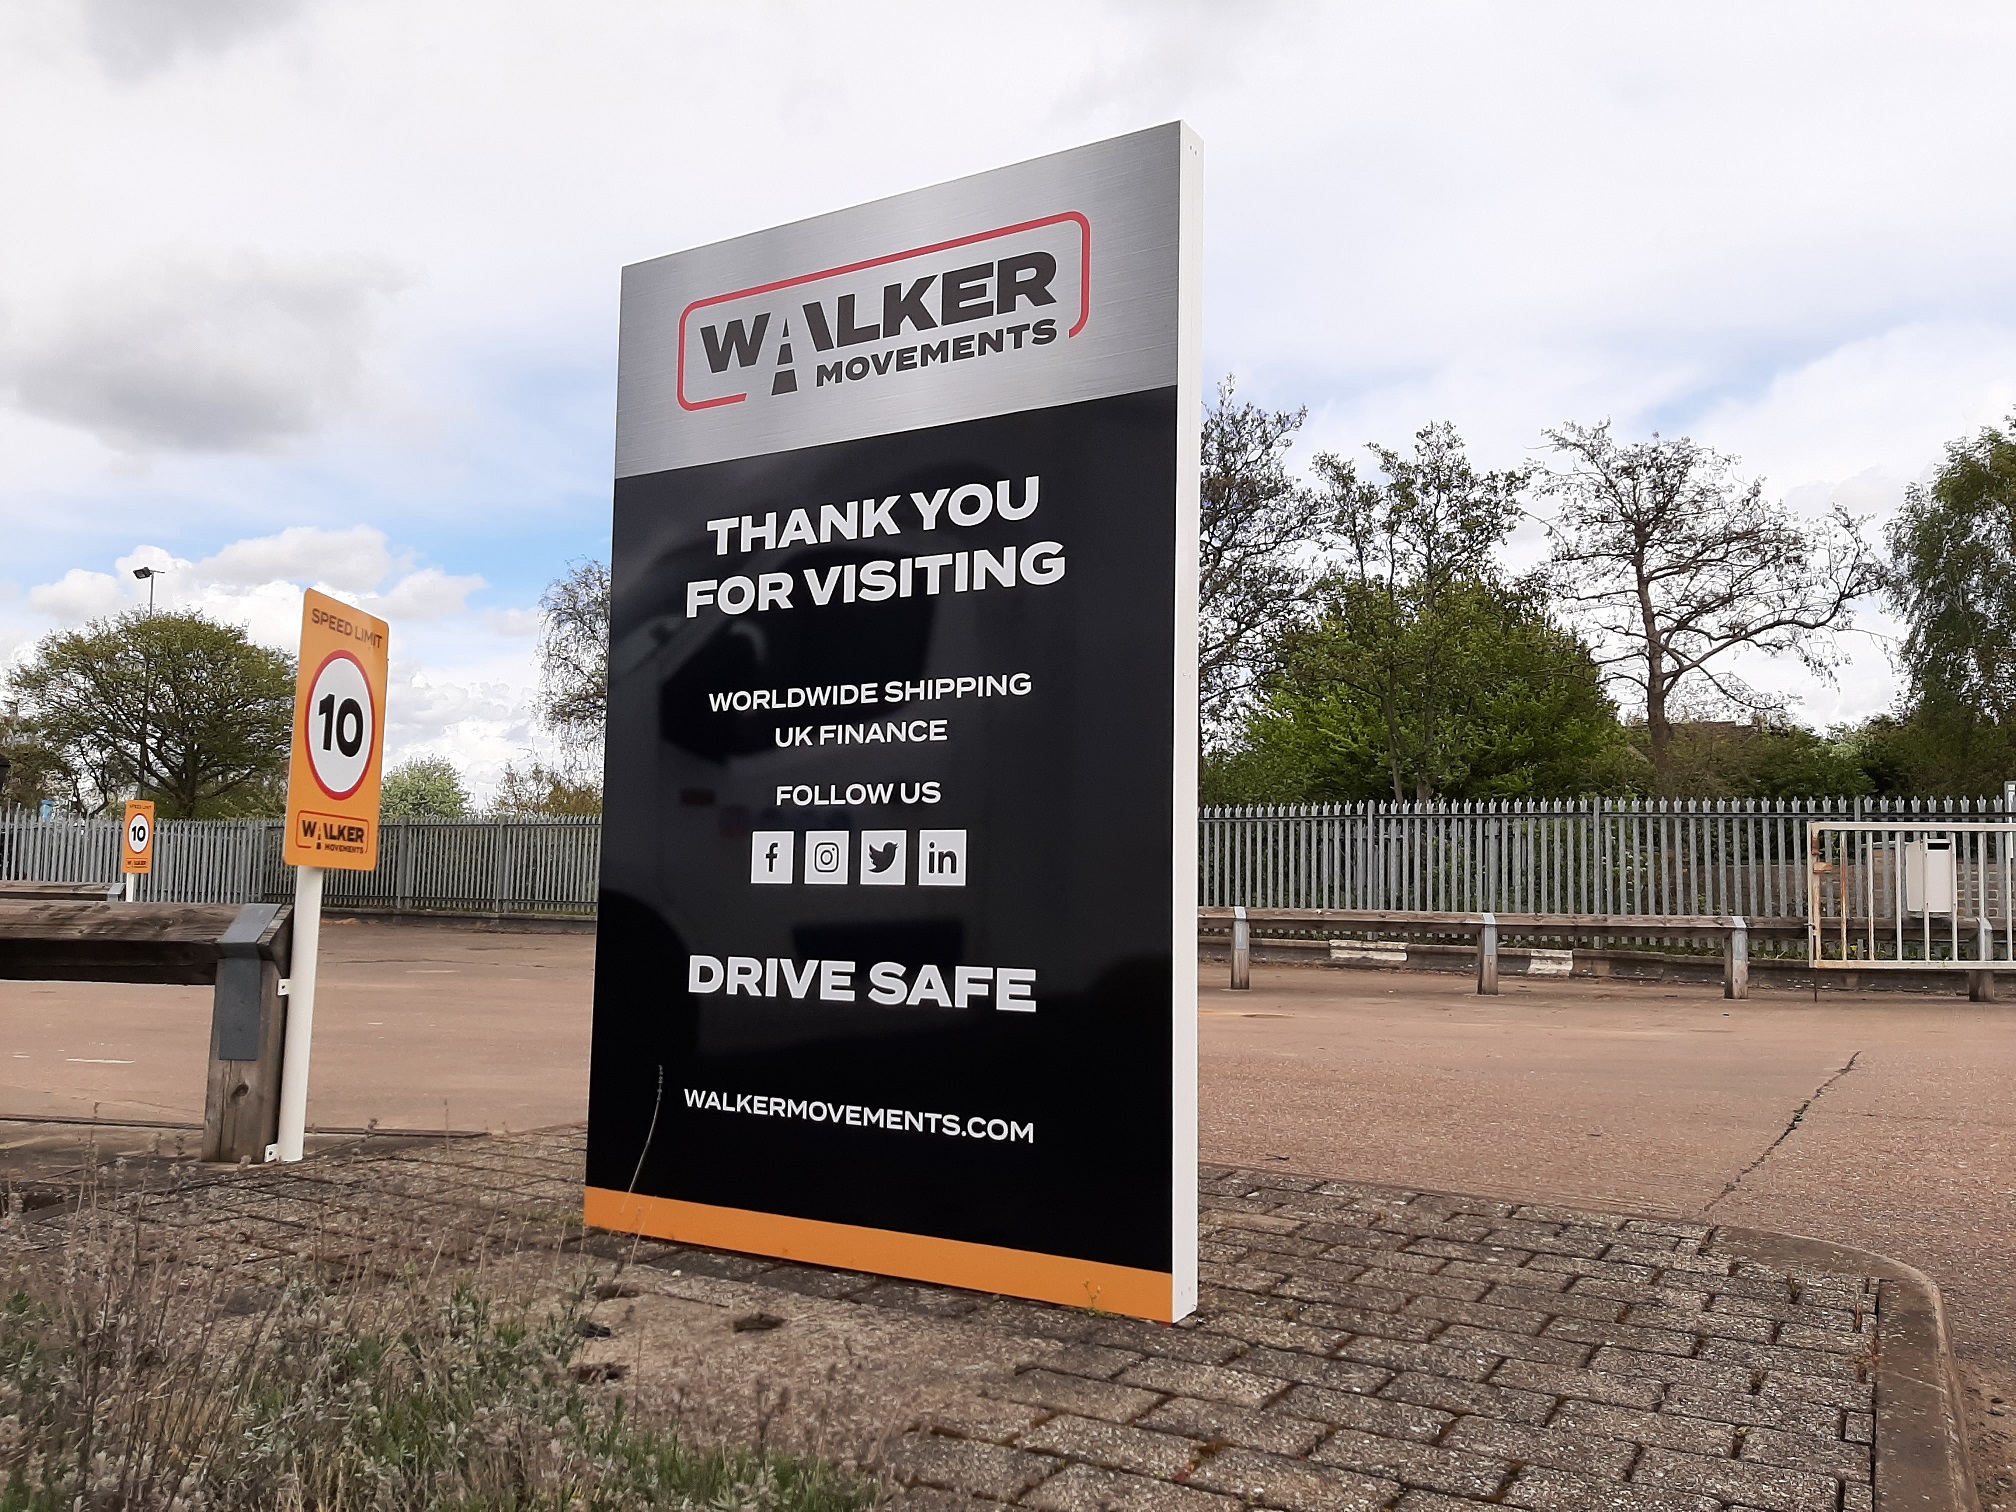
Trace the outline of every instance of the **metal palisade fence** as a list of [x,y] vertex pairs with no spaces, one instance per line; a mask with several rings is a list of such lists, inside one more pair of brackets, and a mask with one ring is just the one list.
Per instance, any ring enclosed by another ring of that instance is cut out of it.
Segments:
[[[1800,918],[1807,912],[1807,820],[2007,819],[2001,799],[1676,801],[1594,799],[1540,802],[1415,803],[1211,808],[1200,812],[1200,904],[1211,906],[1578,914],[1738,914],[1755,918]],[[601,821],[599,819],[392,821],[384,825],[377,871],[327,873],[326,905],[337,909],[505,916],[589,916],[596,910]],[[160,824],[154,875],[140,880],[142,899],[200,902],[282,901],[291,895],[291,879],[281,861],[279,820],[169,821]],[[115,882],[120,826],[114,821],[41,820],[19,811],[0,815],[0,880]]]
[[1371,910],[1640,915],[1739,915],[1756,918],[1802,918],[1807,911],[1807,821],[1928,817],[2006,818],[2001,799],[1892,800],[1804,798],[1779,800],[1617,800],[1379,803],[1322,806],[1209,808],[1200,815],[1200,904],[1230,906]]
[[[325,907],[342,910],[449,913],[494,916],[587,916],[595,913],[600,859],[600,820],[589,817],[529,820],[392,820],[382,826],[379,865],[374,872],[330,871],[325,874]],[[234,903],[289,900],[294,883],[281,858],[281,821],[263,820],[163,821],[158,827],[153,874],[139,879],[141,900]],[[119,824],[110,821],[40,820],[17,812],[0,816],[0,879],[111,883],[118,880]]]

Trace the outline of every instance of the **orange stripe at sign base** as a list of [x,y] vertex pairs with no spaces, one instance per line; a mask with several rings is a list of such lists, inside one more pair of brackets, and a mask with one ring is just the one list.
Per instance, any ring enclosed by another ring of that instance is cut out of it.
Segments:
[[626,1193],[592,1187],[585,1188],[584,1221],[591,1227],[1080,1307],[1165,1322],[1172,1321],[1173,1283],[1171,1274],[1001,1247]]

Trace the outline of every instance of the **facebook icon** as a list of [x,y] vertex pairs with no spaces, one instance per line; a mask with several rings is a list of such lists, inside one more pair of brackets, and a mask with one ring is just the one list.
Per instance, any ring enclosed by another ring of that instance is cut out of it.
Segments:
[[759,884],[790,884],[794,877],[794,851],[795,831],[755,831],[752,836],[750,881]]

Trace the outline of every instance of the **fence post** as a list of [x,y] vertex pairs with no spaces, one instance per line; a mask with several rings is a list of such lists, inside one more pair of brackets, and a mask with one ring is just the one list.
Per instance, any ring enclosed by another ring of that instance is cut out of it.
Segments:
[[1979,920],[1979,950],[1983,968],[1969,974],[1970,1002],[1996,1002],[1996,984],[1992,967],[1995,955],[1994,926],[1985,912]]
[[503,826],[493,826],[491,834],[491,911],[494,916],[502,917],[506,890],[505,869],[508,865],[509,833]]
[[1747,920],[1739,916],[1732,919],[1725,942],[1725,973],[1724,998],[1734,1000],[1747,999],[1748,979],[1748,943]]
[[398,838],[396,909],[403,914],[413,910],[413,850],[411,820],[401,820],[396,830],[386,826],[387,839],[395,833]]
[[1250,930],[1246,906],[1237,904],[1233,909],[1231,955],[1229,986],[1231,990],[1250,990]]
[[1477,966],[1477,991],[1479,995],[1498,995],[1498,932],[1495,912],[1484,912],[1479,934]]

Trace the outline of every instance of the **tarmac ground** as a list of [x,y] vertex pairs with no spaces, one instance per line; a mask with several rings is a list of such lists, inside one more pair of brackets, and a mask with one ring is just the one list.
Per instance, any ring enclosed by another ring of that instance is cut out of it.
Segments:
[[[1985,1505],[2011,1502],[2009,1404],[2016,1401],[2016,1139],[2009,1090],[2016,1067],[2016,1005],[1970,1005],[1957,978],[1954,996],[1756,991],[1745,1003],[1725,1002],[1712,985],[1508,978],[1498,999],[1478,998],[1462,976],[1259,965],[1251,992],[1229,993],[1210,969],[1201,996],[1202,1149],[1207,1160],[1292,1174],[1600,1207],[1806,1235],[1881,1253],[1925,1271],[1941,1288],[1969,1393],[1974,1455]],[[592,940],[580,935],[520,935],[363,923],[328,927],[317,1013],[312,1122],[325,1128],[523,1130],[579,1121],[584,1103]],[[0,982],[0,1118],[199,1122],[210,1009],[208,989]]]
[[[326,920],[317,995],[310,1119],[315,1127],[506,1131],[577,1122],[585,1116],[593,939],[587,934],[527,934]],[[0,981],[0,1116],[201,1123],[212,1005],[211,988]]]

